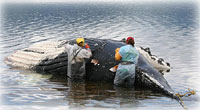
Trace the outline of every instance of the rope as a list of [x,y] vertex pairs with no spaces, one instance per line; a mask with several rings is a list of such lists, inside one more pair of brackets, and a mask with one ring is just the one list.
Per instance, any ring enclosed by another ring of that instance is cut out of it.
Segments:
[[188,95],[187,96],[187,97],[193,95],[197,94],[196,93],[193,89],[192,92],[190,88],[188,88],[188,92],[187,92],[184,94],[178,94],[180,93],[175,94],[176,96],[181,97]]
[[178,93],[174,95],[177,96],[179,99],[185,110],[187,109],[182,99],[183,96],[189,97],[189,96],[197,94],[196,93],[193,89],[192,92],[190,88],[188,88],[188,92],[187,92],[184,94],[180,94]]

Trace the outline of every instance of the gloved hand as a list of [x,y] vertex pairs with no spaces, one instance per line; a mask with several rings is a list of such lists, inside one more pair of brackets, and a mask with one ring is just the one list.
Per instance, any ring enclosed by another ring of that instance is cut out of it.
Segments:
[[120,49],[121,48],[116,48],[115,51],[115,53],[118,53]]
[[121,57],[119,53],[120,48],[116,48],[115,51],[115,60],[118,61],[122,58]]
[[91,47],[87,44],[85,44],[85,48],[87,49]]

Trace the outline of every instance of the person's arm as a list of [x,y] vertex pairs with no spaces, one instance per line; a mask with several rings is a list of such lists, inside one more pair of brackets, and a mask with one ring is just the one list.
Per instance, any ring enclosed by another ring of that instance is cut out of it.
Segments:
[[80,56],[83,58],[90,58],[92,55],[92,51],[91,53],[90,47],[87,43],[85,46],[86,49],[82,49],[80,52]]
[[70,49],[71,47],[72,49],[72,45],[68,44],[66,44],[65,49],[67,53]]
[[120,48],[117,48],[115,51],[115,60],[118,61],[121,59],[121,55],[119,53]]
[[92,55],[92,53],[90,49],[82,49],[81,52],[82,50],[81,54],[82,52],[81,56],[84,58],[90,58]]

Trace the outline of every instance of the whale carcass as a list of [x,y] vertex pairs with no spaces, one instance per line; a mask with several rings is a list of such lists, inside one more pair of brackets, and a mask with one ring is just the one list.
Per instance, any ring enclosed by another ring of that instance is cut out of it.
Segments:
[[[67,54],[65,50],[65,44],[69,43],[74,44],[76,40],[63,40],[59,41],[46,41],[34,44],[27,48],[17,51],[5,59],[5,62],[13,67],[18,67],[27,69],[46,74],[57,74],[66,76],[67,66]],[[120,63],[116,61],[114,59],[115,48],[116,49],[126,44],[120,41],[101,39],[85,39],[90,46],[93,54],[92,58],[88,60],[86,64],[86,80],[91,81],[104,81],[113,82],[114,74],[109,71],[110,68]],[[164,94],[173,98],[177,98],[175,94],[161,72],[158,71],[163,70],[170,71],[170,65],[162,59],[161,60],[157,57],[153,56],[148,48],[145,49],[141,47],[137,47],[140,53],[139,59],[136,68],[136,79],[135,86],[146,87],[154,90],[159,91]],[[91,64],[91,59],[96,59],[98,62],[97,66],[92,63]],[[158,62],[156,67],[155,62]]]

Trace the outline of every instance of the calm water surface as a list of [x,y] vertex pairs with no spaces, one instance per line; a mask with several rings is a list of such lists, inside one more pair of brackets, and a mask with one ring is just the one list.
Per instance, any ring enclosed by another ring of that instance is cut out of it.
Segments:
[[112,84],[99,82],[82,82],[54,81],[50,79],[52,75],[42,75],[31,71],[14,68],[8,66],[4,63],[4,59],[15,51],[29,46],[34,43],[49,40],[60,40],[83,36],[89,38],[114,39],[119,40],[128,36],[135,36],[137,46],[150,47],[153,54],[163,58],[170,63],[173,69],[164,76],[175,92],[180,93],[185,93],[188,87],[196,91],[197,95],[183,98],[186,107],[192,110],[198,110],[199,106],[199,74],[199,55],[198,20],[198,6],[194,3],[138,3],[120,4],[114,3],[104,4],[100,3],[88,4],[69,4],[53,4],[47,3],[45,4],[3,4],[0,10],[1,14],[0,37],[0,71],[1,83],[0,87],[1,99],[1,105],[0,109],[5,110],[49,110],[88,109],[92,110],[96,109],[103,110],[126,110],[130,109],[147,110],[158,110],[162,109],[167,110],[171,109],[176,110],[182,109],[178,102],[159,93],[154,93],[149,90],[144,90],[137,88],[115,88]]

